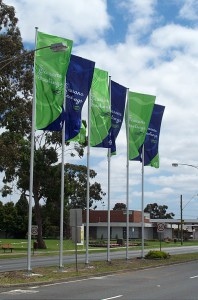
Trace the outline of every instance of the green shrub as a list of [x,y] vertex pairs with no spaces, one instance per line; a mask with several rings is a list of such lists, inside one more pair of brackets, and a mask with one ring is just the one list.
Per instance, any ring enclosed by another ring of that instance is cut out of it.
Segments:
[[148,252],[145,256],[146,259],[166,259],[170,257],[170,254],[166,252],[162,251],[158,251],[152,250]]

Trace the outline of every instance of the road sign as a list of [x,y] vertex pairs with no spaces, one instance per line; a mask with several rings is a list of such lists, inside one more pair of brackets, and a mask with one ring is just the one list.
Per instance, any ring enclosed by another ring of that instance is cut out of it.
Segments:
[[[123,210],[123,214],[127,214],[127,210]],[[132,215],[132,210],[129,210],[129,215]]]
[[31,235],[38,235],[38,225],[32,225],[31,230]]
[[72,241],[75,243],[81,243],[81,226],[76,226],[78,227],[72,227]]
[[165,223],[157,223],[157,232],[164,232],[165,228]]
[[70,225],[71,227],[82,226],[82,209],[70,209]]

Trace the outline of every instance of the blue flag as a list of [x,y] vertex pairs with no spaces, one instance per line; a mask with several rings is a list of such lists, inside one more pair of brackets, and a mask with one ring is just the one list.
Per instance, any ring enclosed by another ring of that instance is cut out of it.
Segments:
[[63,124],[65,121],[65,141],[72,139],[77,136],[80,131],[81,125],[81,114],[82,108],[87,97],[91,86],[95,64],[95,62],[73,55],[71,55],[70,62],[67,73],[66,78],[66,112],[62,107],[62,112],[57,119],[44,129],[51,131],[58,131],[62,130]]
[[96,147],[111,148],[111,152],[112,154],[116,154],[116,146],[115,142],[121,128],[124,116],[126,98],[126,94],[127,88],[113,81],[111,81],[111,127],[109,130],[108,136],[99,144],[94,147]]
[[[157,104],[154,104],[153,110],[148,128],[146,135],[146,137],[144,143],[144,165],[147,166],[153,166],[151,167],[159,168],[159,155],[158,151],[159,139],[161,124],[162,119],[165,107]],[[139,152],[141,154],[133,160],[136,160],[142,161],[142,146]]]
[[81,114],[82,108],[87,97],[89,93],[92,81],[95,66],[95,62],[73,55],[71,55],[70,63],[67,74],[66,79],[66,110],[64,118],[65,120],[65,142],[77,136],[80,131],[81,125]]

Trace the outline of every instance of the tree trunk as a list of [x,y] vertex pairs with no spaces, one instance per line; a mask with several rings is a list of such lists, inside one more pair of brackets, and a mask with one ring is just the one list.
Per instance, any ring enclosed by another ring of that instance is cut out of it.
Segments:
[[35,208],[35,212],[36,222],[38,226],[38,234],[37,239],[38,245],[38,249],[45,249],[47,248],[44,239],[43,241],[42,232],[42,220],[40,210],[39,199],[37,194],[35,192],[34,194]]

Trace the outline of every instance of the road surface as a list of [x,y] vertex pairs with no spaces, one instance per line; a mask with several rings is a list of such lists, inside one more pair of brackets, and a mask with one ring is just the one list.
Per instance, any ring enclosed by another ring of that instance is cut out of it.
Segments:
[[133,272],[128,272],[105,276],[97,277],[93,277],[86,279],[72,280],[68,282],[55,283],[38,286],[15,288],[10,288],[6,291],[0,293],[0,300],[23,300],[27,299],[32,300],[50,299],[65,300],[111,300],[115,299],[122,300],[198,300],[198,294],[197,290],[198,280],[198,262],[190,262],[184,264],[172,265],[155,268],[151,268],[144,270],[140,270]]
[[[0,272],[8,271],[21,270],[27,270],[27,257],[21,258],[11,258],[12,256],[11,254],[9,259],[0,259]],[[31,256],[31,268],[42,266],[59,266],[59,256],[39,256],[36,254]],[[198,252],[198,246],[184,246],[180,247],[173,247],[161,249],[171,254],[176,254],[189,253]],[[89,264],[93,261],[98,261],[107,260],[107,252],[96,252],[89,254]],[[110,256],[112,260],[122,258],[126,258],[126,251],[122,250],[122,251],[111,252]],[[71,263],[75,263],[75,255],[63,255],[63,266]],[[129,250],[129,258],[140,257],[141,255],[141,250]],[[78,254],[78,262],[85,263],[85,254]],[[148,249],[144,251],[145,255],[149,250]]]

